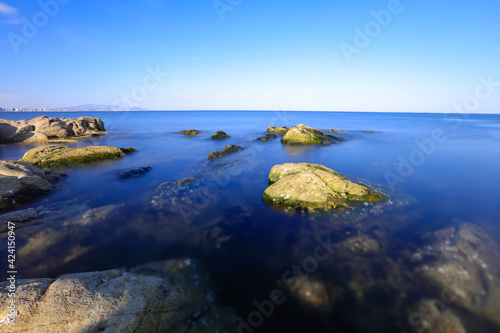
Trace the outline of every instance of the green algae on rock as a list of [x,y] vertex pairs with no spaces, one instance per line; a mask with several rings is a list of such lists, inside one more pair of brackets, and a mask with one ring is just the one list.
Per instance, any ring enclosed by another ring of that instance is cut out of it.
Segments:
[[210,139],[222,139],[230,137],[228,134],[223,131],[218,131],[210,137],[212,138]]
[[213,159],[222,157],[230,154],[244,149],[243,147],[236,145],[228,145],[221,151],[214,151],[208,154],[208,159]]
[[200,133],[201,131],[194,129],[187,129],[189,130],[184,130],[179,133],[189,136],[196,135]]
[[108,146],[71,147],[63,145],[55,145],[51,146],[34,148],[25,153],[25,155],[19,160],[22,162],[28,163],[40,168],[54,169],[68,167],[79,166],[107,160],[122,158],[125,154],[125,152],[129,153],[131,148],[122,149],[114,147]]
[[288,130],[284,136],[282,137],[281,142],[285,144],[329,144],[337,142],[343,139],[332,135],[326,134],[320,131],[302,124],[298,124]]
[[274,206],[286,207],[310,210],[326,210],[343,207],[349,207],[349,203],[356,202],[378,202],[388,200],[386,196],[367,186],[351,182],[337,172],[333,170],[318,164],[300,163],[288,163],[280,165],[275,165],[271,170],[269,176],[269,182],[270,186],[264,191],[263,198],[265,202]]
[[281,135],[285,134],[288,130],[288,128],[287,127],[283,127],[275,126],[277,127],[272,126],[268,126],[270,127],[267,127],[267,132],[273,134],[277,134]]

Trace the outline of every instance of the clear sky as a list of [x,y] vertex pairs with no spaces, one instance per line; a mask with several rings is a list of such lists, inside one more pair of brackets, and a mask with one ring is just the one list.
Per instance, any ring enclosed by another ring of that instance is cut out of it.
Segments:
[[120,0],[93,1],[73,0],[0,0],[0,107],[60,107],[84,104],[116,104],[162,110],[185,110],[202,109],[378,111],[411,111],[448,112],[456,104],[466,104],[471,112],[500,113],[500,82],[500,57],[500,2],[496,0],[453,0],[352,1],[330,0],[303,1],[291,0],[204,0],[200,1]]

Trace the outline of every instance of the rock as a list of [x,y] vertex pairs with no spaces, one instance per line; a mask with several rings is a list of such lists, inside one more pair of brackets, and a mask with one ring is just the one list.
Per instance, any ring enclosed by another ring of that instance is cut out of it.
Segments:
[[377,134],[382,132],[369,130],[364,130],[363,133],[372,134]]
[[124,171],[117,172],[116,174],[119,179],[135,178],[138,177],[145,175],[150,171],[151,171],[151,167],[139,167],[141,168],[132,169]]
[[409,321],[412,326],[413,332],[418,333],[465,333],[467,332],[459,318],[450,310],[446,309],[446,304],[439,300],[423,300],[412,307],[408,314]]
[[222,157],[230,154],[244,149],[243,147],[236,145],[228,145],[221,151],[214,151],[208,154],[207,158],[209,159],[213,159]]
[[123,153],[127,154],[131,154],[137,152],[137,150],[133,148],[129,147],[125,148],[120,148],[118,149],[122,150]]
[[194,129],[190,129],[188,130],[184,130],[180,132],[181,134],[188,135],[190,136],[199,134],[201,131]]
[[288,279],[284,281],[286,291],[301,305],[312,310],[324,313],[330,312],[336,300],[335,295],[330,289],[325,282],[319,280],[307,275],[300,275]]
[[63,175],[55,173],[51,171],[39,169],[39,168],[23,162],[15,161],[2,161],[0,163],[0,209],[7,209],[15,207],[18,204],[22,204],[34,199],[55,189],[54,183],[61,179]]
[[304,125],[300,124],[289,129],[283,137],[282,136],[281,142],[285,144],[327,144],[334,143],[341,140],[341,138],[326,134],[320,131]]
[[57,118],[49,118],[45,116],[40,116],[29,121],[25,120],[16,121],[0,120],[0,143],[27,142],[47,142],[52,139],[56,139],[72,137],[84,137],[105,134],[105,128],[103,123],[99,118],[85,117],[80,117],[75,119]]
[[151,203],[154,209],[167,211],[175,214],[182,212],[183,208],[194,206],[197,201],[199,193],[202,183],[199,179],[193,178],[187,178],[176,181],[161,183],[154,191]]
[[356,202],[375,202],[384,201],[388,199],[385,195],[381,194],[369,187],[351,182],[335,171],[318,164],[300,163],[288,163],[281,165],[275,165],[271,170],[269,176],[269,182],[270,186],[264,191],[263,198],[266,203],[277,206],[313,210],[328,210],[332,208],[347,207],[349,203]]
[[267,142],[273,140],[277,138],[277,135],[273,134],[269,134],[262,136],[252,141],[258,141]]
[[228,134],[222,131],[218,131],[210,137],[212,138],[210,139],[222,139],[230,137]]
[[19,160],[41,168],[54,169],[68,167],[85,165],[102,161],[115,159],[123,157],[125,155],[124,150],[115,147],[105,146],[73,147],[62,145],[52,145],[54,146],[38,147],[30,150]]
[[[216,304],[208,273],[201,264],[190,259],[181,259],[156,262],[139,266],[129,270],[122,268],[98,272],[79,273],[63,275],[55,279],[33,279],[17,281],[16,302],[16,310],[20,312],[14,319],[16,325],[9,325],[10,332],[180,332],[193,331],[200,332],[231,331],[236,325],[236,316],[232,309],[220,307]],[[7,288],[8,281],[0,284],[0,302],[7,305],[9,300]],[[9,313],[6,305],[0,309],[0,318],[5,318]]]
[[500,285],[500,250],[497,243],[479,227],[470,223],[456,220],[456,225],[439,230],[428,236],[430,242],[411,257],[420,257],[423,262],[417,269],[424,283],[438,294],[445,292],[446,298],[476,314],[487,318],[493,322],[500,328]]
[[267,127],[267,132],[269,133],[281,135],[285,134],[288,130],[288,128],[286,127],[278,127],[271,126]]
[[343,241],[339,245],[339,252],[347,251],[351,254],[362,256],[377,255],[380,251],[380,247],[378,242],[374,239],[367,235],[361,235],[350,237]]

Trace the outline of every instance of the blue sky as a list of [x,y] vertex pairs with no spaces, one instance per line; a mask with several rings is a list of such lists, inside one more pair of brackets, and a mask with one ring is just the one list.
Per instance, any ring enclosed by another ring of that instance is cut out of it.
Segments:
[[46,0],[38,1],[0,0],[0,107],[61,107],[82,104],[115,104],[162,110],[190,110],[201,109],[381,111],[450,112],[454,106],[466,103],[472,112],[500,113],[500,76],[500,3],[496,0],[454,1],[395,0],[389,1],[350,1],[318,0],[314,2],[271,0],[136,1],[126,0],[89,1],[73,0]]

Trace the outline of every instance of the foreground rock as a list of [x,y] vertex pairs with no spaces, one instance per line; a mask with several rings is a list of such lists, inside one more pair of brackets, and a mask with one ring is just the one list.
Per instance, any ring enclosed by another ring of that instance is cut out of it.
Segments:
[[278,127],[270,126],[266,128],[268,133],[281,135],[285,134],[288,130],[288,128],[286,127]]
[[99,135],[105,134],[105,129],[104,124],[99,118],[85,117],[81,117],[74,119],[60,118],[49,118],[45,116],[41,116],[30,120],[11,121],[5,120],[0,120],[0,143],[31,142],[47,142],[53,139]]
[[[14,319],[16,325],[8,325],[11,332],[172,332],[194,331],[199,332],[232,331],[235,326],[235,315],[231,309],[217,307],[206,269],[201,264],[188,259],[156,262],[139,266],[131,270],[117,269],[99,272],[80,273],[63,275],[55,279],[34,279],[17,281],[16,302],[16,310],[20,312]],[[7,288],[8,281],[0,284],[0,302],[7,305],[9,300]],[[9,313],[6,305],[0,309],[0,318],[6,318]]]
[[341,138],[332,135],[326,134],[320,131],[302,124],[299,124],[289,129],[286,133],[281,139],[282,143],[287,144],[327,144],[334,143],[341,140]]
[[415,333],[466,333],[467,331],[464,327],[460,319],[451,311],[446,308],[441,300],[437,299],[438,300],[423,300],[413,306],[407,315]]
[[108,146],[73,147],[62,145],[53,145],[55,146],[41,147],[34,148],[25,153],[25,154],[20,161],[42,168],[53,169],[68,167],[85,165],[107,160],[111,160],[123,157],[125,153],[129,153],[135,151],[131,148],[124,148],[124,149]]
[[222,139],[230,137],[228,134],[223,131],[218,131],[212,135],[211,138],[212,139]]
[[270,186],[266,189],[263,195],[264,201],[271,205],[285,207],[313,210],[327,210],[340,207],[348,207],[349,203],[354,202],[375,202],[384,201],[388,199],[385,195],[381,194],[369,187],[351,182],[335,171],[318,164],[300,163],[287,163],[280,165],[275,165],[271,170],[269,176],[269,182]]
[[184,130],[179,133],[189,136],[196,135],[200,133],[201,131],[194,129],[190,129],[188,130]]
[[61,179],[62,175],[47,170],[43,170],[26,163],[17,161],[0,161],[0,209],[7,209],[15,207],[18,204],[22,204],[51,191],[55,188],[54,183]]
[[243,147],[236,145],[228,145],[221,151],[214,151],[208,154],[208,159],[214,159],[219,158],[244,149]]

